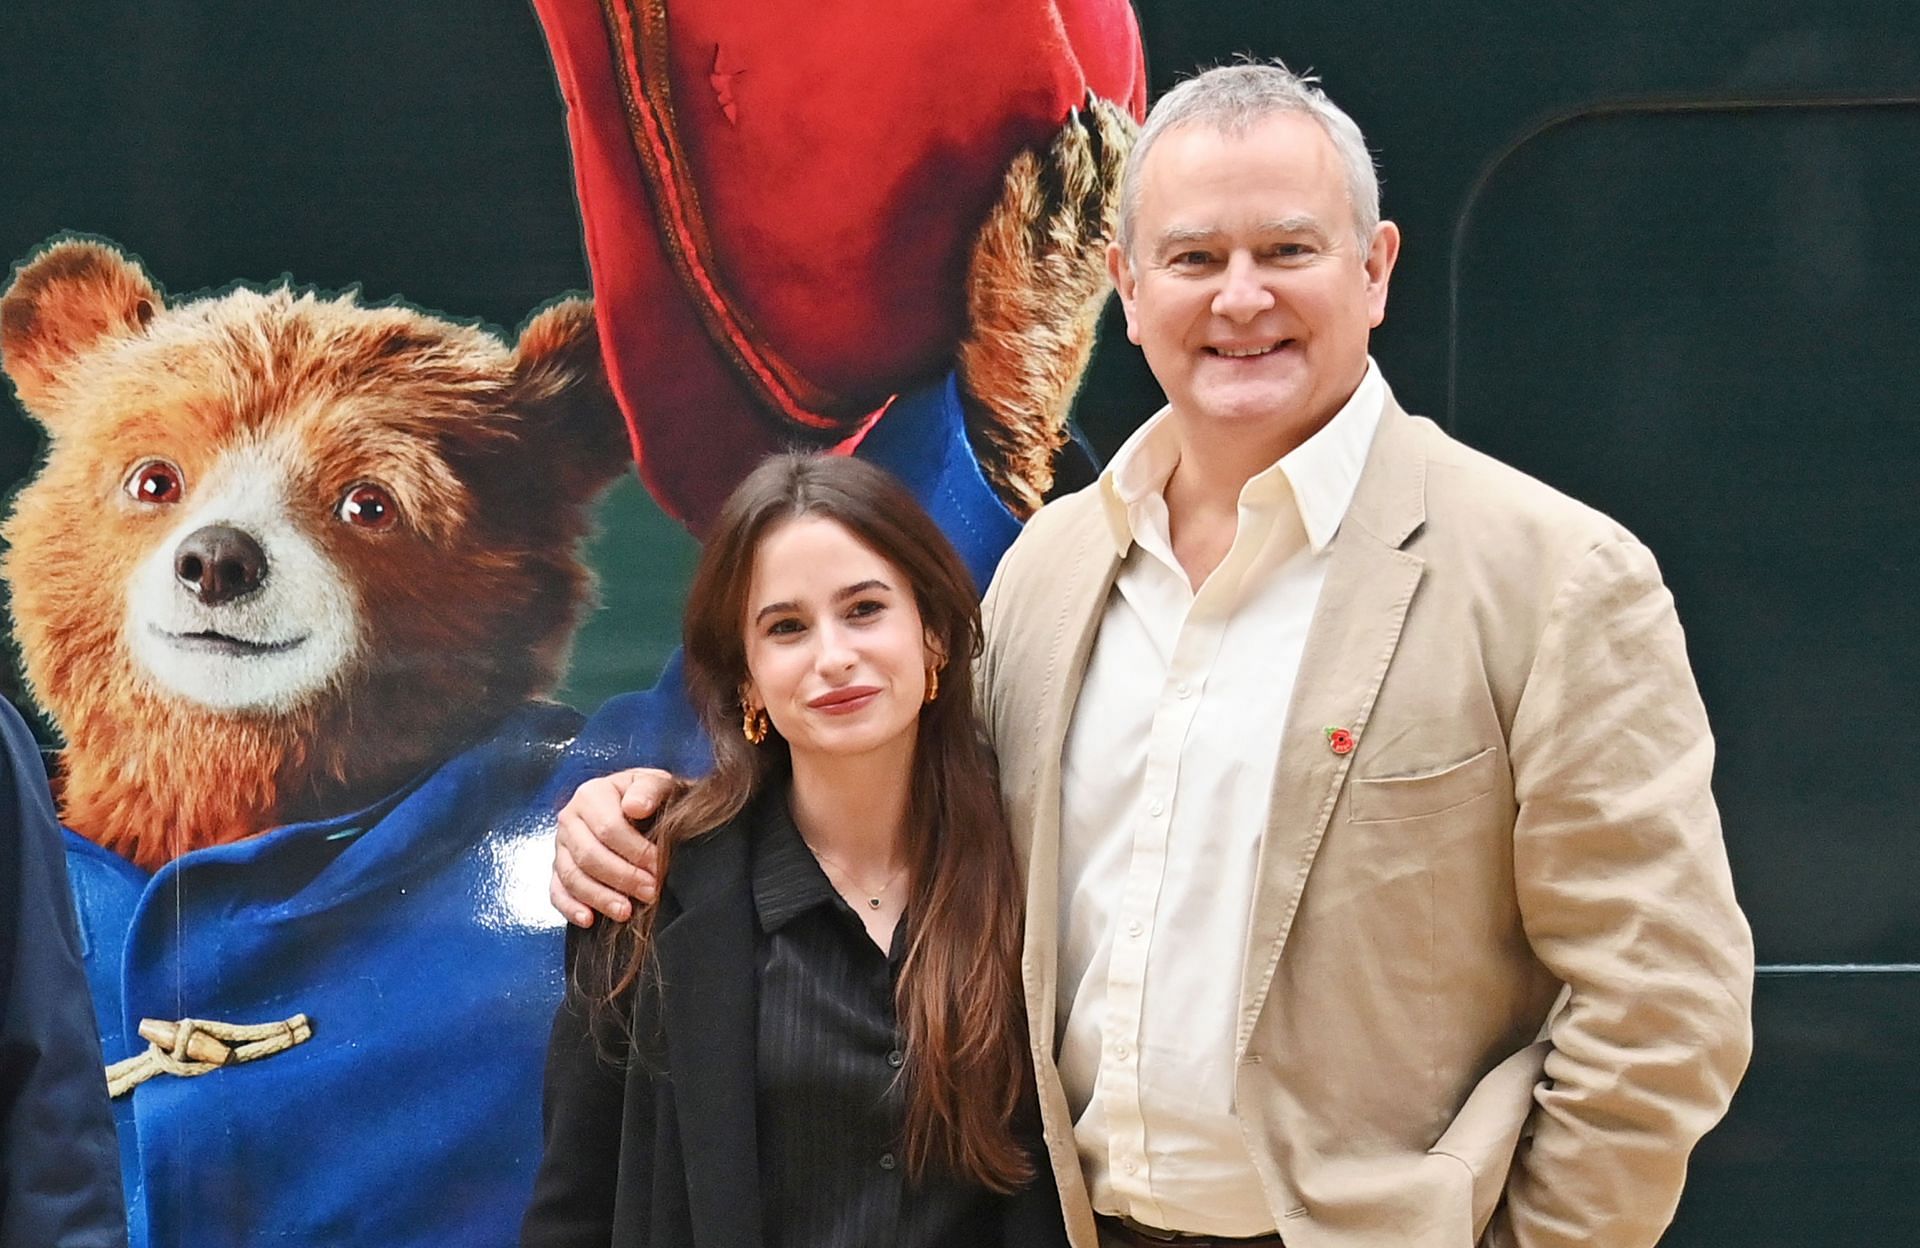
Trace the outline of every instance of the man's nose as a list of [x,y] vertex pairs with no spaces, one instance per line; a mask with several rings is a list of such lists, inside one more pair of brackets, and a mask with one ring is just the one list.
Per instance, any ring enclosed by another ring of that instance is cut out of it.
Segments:
[[1221,285],[1214,298],[1212,308],[1214,314],[1233,320],[1248,320],[1273,307],[1276,299],[1265,281],[1262,272],[1249,254],[1237,252],[1230,256],[1221,276]]

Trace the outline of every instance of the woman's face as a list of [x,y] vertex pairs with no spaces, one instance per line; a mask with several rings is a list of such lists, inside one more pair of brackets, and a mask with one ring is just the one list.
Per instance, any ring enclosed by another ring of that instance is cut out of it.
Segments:
[[748,706],[763,707],[799,762],[805,756],[855,756],[912,744],[925,694],[927,669],[934,659],[912,590],[900,570],[834,520],[809,516],[785,521],[768,530],[756,547],[746,608],[745,649],[749,678],[741,694]]

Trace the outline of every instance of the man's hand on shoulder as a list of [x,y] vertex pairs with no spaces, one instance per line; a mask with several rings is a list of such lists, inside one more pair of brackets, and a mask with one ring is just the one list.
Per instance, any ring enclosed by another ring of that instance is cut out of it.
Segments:
[[590,927],[596,912],[616,921],[627,920],[635,903],[650,904],[657,898],[656,848],[637,825],[653,816],[679,785],[670,774],[654,769],[634,768],[583,782],[559,813],[554,865],[548,889],[553,906],[576,926]]

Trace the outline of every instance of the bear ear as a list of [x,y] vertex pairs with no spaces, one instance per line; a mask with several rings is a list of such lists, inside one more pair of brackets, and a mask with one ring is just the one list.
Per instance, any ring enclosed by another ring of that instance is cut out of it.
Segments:
[[110,245],[84,240],[65,240],[49,246],[18,270],[0,300],[0,365],[13,382],[25,407],[44,420],[46,399],[66,366],[110,336],[141,331],[164,304],[152,280],[138,264]]
[[585,499],[595,495],[631,465],[631,449],[623,417],[607,381],[591,302],[574,297],[555,304],[535,315],[522,331],[516,347],[517,407],[527,421],[537,427],[550,454],[543,464],[557,476],[564,497]]

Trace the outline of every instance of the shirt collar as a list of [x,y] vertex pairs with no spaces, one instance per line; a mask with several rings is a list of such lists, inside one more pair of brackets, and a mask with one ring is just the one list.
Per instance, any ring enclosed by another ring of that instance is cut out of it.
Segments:
[[833,887],[795,827],[787,803],[784,785],[757,800],[752,817],[753,845],[750,872],[751,891],[761,931],[771,934],[802,913],[824,903],[831,903],[835,895]]
[[[1271,506],[1290,493],[1312,548],[1317,554],[1332,540],[1350,505],[1388,397],[1387,385],[1371,356],[1361,383],[1340,410],[1305,442],[1248,481],[1240,494],[1242,506]],[[1179,460],[1178,438],[1168,405],[1128,437],[1100,477],[1098,488],[1116,550],[1124,556],[1150,514],[1165,515],[1164,488]]]

